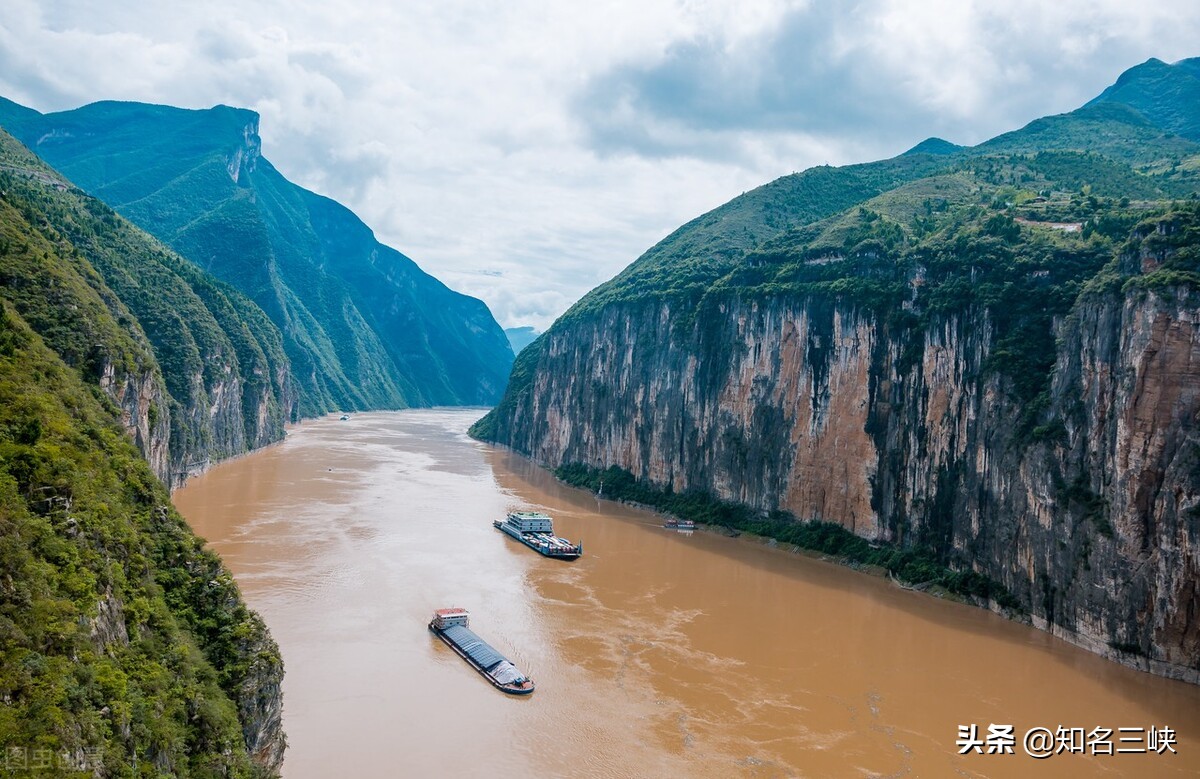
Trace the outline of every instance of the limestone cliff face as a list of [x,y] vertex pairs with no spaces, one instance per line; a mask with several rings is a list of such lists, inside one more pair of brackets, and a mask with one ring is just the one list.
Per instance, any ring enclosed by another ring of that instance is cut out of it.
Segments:
[[187,400],[174,406],[173,412],[177,417],[172,450],[170,487],[182,484],[188,477],[205,471],[212,463],[247,450],[241,400],[242,386],[235,359],[230,355],[210,354],[204,372],[193,375]]
[[237,703],[247,749],[256,763],[263,767],[269,776],[277,776],[283,761],[287,743],[282,723],[282,688],[283,668],[277,645],[261,621],[256,619],[257,631],[242,645],[244,656],[253,658],[249,671],[239,688]]
[[707,327],[698,326],[684,339],[673,333],[675,318],[670,306],[611,307],[598,319],[552,333],[526,406],[520,407],[504,441],[546,463],[581,462],[603,466],[619,464],[639,476],[680,491],[700,485],[724,498],[766,510],[784,508],[800,516],[834,516],[870,538],[880,534],[870,504],[875,444],[865,430],[868,413],[871,357],[876,336],[871,323],[852,312],[776,301],[743,303],[734,300],[717,306]]
[[764,511],[784,509],[801,519],[831,520],[870,540],[931,547],[954,567],[974,569],[1002,582],[1028,607],[1034,623],[1101,653],[1171,676],[1200,682],[1200,341],[1197,337],[1200,296],[1183,288],[1091,295],[1057,326],[1059,348],[1050,399],[1035,436],[1020,432],[1021,409],[1006,391],[1006,377],[986,367],[993,348],[989,317],[983,310],[943,317],[922,331],[893,331],[868,311],[819,299],[724,299],[687,323],[665,303],[612,305],[594,317],[555,327],[545,338],[529,389],[496,422],[496,439],[551,466],[578,461],[595,467],[622,466],[640,478],[680,491],[697,488]]
[[[1067,481],[1080,487],[1055,505],[1059,514],[1071,515],[1070,497],[1090,503],[1090,512],[1104,524],[1089,565],[1074,588],[1047,591],[1048,618],[1113,644],[1138,648],[1156,670],[1200,682],[1200,484],[1200,296],[1180,287],[1110,299],[1086,308],[1064,330],[1064,358],[1054,392],[1068,431],[1067,443],[1046,456],[1052,465],[1060,465]],[[1122,603],[1123,613],[1113,614],[1106,604]],[[1058,535],[1070,538],[1070,528],[1063,527]]]
[[294,394],[286,365],[277,366],[272,379],[262,375],[267,369],[253,367],[253,382],[246,381],[235,355],[216,352],[209,355],[204,371],[194,374],[182,402],[169,394],[160,373],[151,367],[131,372],[120,372],[111,360],[105,360],[98,378],[99,386],[121,410],[121,418],[126,430],[163,483],[173,488],[219,461],[272,443],[281,437],[283,420],[295,405]]
[[238,183],[240,178],[245,174],[252,173],[255,169],[261,153],[261,139],[259,135],[259,115],[248,112],[242,112],[250,114],[250,118],[242,128],[242,142],[227,155],[226,166],[233,183]]
[[119,406],[122,424],[157,476],[166,484],[170,484],[170,466],[169,449],[170,427],[168,412],[169,402],[160,374],[157,370],[147,369],[135,374],[118,375],[116,366],[110,361],[105,361],[99,379],[100,388]]
[[294,403],[286,364],[277,367],[272,381],[262,375],[268,368],[253,366],[250,373],[243,369],[231,348],[210,350],[205,356],[203,369],[193,373],[182,391],[170,394],[161,374],[151,366],[130,372],[120,371],[111,360],[105,360],[98,378],[99,385],[120,409],[123,425],[155,472],[168,487],[174,488],[217,462],[279,440],[282,434],[282,420]]

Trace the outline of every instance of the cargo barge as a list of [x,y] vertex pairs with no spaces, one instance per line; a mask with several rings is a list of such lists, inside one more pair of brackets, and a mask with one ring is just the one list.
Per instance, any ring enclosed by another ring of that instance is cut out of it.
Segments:
[[514,666],[510,661],[476,635],[469,627],[469,613],[463,608],[444,608],[435,611],[428,628],[494,686],[504,692],[513,695],[526,695],[534,692],[534,683]]
[[493,526],[503,532],[543,555],[549,557],[572,560],[582,556],[582,542],[573,544],[567,540],[554,535],[552,521],[548,515],[538,512],[510,512],[504,521],[498,520],[493,521]]

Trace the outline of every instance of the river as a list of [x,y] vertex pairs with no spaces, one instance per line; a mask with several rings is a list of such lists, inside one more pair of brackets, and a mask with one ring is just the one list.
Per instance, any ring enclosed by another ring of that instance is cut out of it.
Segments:
[[[176,506],[233,570],[249,604],[264,616],[284,656],[285,779],[314,777],[749,776],[1193,776],[1200,773],[1200,688],[1133,671],[990,612],[899,588],[886,580],[749,540],[700,531],[689,535],[661,528],[661,517],[568,488],[522,457],[469,440],[464,431],[483,411],[438,409],[320,419],[299,425],[278,445],[217,466],[175,493]],[[473,629],[535,679],[538,691],[526,698],[503,696],[425,629],[432,610],[444,605],[470,608]],[[514,508],[544,510],[554,517],[557,534],[584,542],[585,555],[574,563],[543,558],[496,531],[490,523]],[[1021,745],[1031,727],[1114,731],[1082,734],[1084,751],[1032,759]],[[975,724],[983,742],[992,724],[1013,726],[1014,754],[958,754],[959,727]],[[1160,752],[1089,755],[1090,750],[1146,748],[1146,729],[1155,729]],[[1173,730],[1175,744],[1161,747],[1164,728]]]

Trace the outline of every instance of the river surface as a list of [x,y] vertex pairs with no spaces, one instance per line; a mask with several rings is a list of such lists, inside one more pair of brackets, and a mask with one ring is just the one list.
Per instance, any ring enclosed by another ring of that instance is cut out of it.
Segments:
[[[834,776],[1194,776],[1200,773],[1200,688],[1136,672],[986,611],[901,589],[887,581],[814,558],[702,531],[687,535],[661,528],[661,517],[566,487],[521,457],[471,441],[464,431],[483,411],[454,409],[358,415],[346,422],[331,418],[296,425],[283,443],[216,467],[174,494],[182,514],[224,559],[279,643],[285,660],[284,723],[289,742],[283,777]],[[525,699],[496,691],[425,629],[433,608],[468,607],[473,629],[535,679],[538,691]],[[1146,728],[1175,730],[1177,753],[1058,754],[1039,761],[1024,754],[1022,738],[1031,727],[1111,728],[1113,748],[1145,748]],[[585,556],[574,563],[543,558],[492,528],[491,521],[516,508],[548,511],[560,535],[584,541]],[[990,724],[1014,726],[1015,754],[958,754],[959,727],[976,724],[982,741]]]

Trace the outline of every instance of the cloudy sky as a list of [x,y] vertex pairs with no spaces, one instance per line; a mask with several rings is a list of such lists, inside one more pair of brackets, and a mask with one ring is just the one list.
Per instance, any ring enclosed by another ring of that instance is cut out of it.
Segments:
[[260,111],[264,154],[291,180],[348,204],[387,241],[454,288],[486,300],[501,324],[546,326],[585,291],[610,277],[683,222],[775,177],[817,164],[858,162],[894,155],[933,134],[967,145],[1086,102],[1127,68],[1153,56],[1168,61],[1200,55],[1200,2],[928,0],[821,3],[790,0],[595,0],[579,2],[448,0],[397,3],[212,0],[172,3],[5,0],[0,23],[0,94],[45,112],[102,99],[137,100],[200,108],[223,102]]

